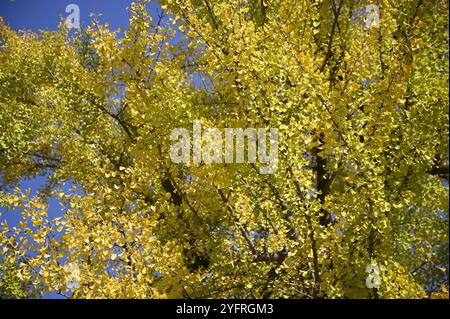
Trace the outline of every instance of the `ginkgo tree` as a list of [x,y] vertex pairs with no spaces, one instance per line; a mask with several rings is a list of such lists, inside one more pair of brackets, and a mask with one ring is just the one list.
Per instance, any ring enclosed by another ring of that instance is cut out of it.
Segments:
[[[131,4],[129,25],[124,31],[112,30],[93,16],[92,23],[72,36],[64,25],[57,31],[14,31],[0,21],[0,162],[1,182],[0,205],[22,217],[17,227],[1,222],[0,250],[3,264],[17,265],[17,277],[25,283],[76,298],[420,298],[435,290],[448,295],[448,139],[449,119],[448,0],[357,1],[341,0],[202,0],[164,0],[158,16],[150,16],[147,0]],[[170,158],[172,128],[191,128],[194,120],[200,120],[204,128],[279,128],[278,170],[274,174],[260,175],[258,163],[173,163]],[[45,175],[48,183],[35,195],[20,187],[20,180]],[[367,5],[377,5],[379,24],[369,24]],[[49,198],[56,198],[63,213],[60,217],[50,213]],[[78,283],[68,284],[67,264],[77,268]]]

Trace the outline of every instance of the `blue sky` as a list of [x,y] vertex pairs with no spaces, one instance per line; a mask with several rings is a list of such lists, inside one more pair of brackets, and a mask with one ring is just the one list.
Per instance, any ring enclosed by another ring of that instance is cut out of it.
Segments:
[[90,19],[90,13],[102,13],[103,15],[101,19],[110,23],[111,28],[126,27],[128,20],[128,14],[126,8],[133,1],[129,0],[114,0],[110,1],[100,0],[78,0],[74,1],[56,0],[0,0],[0,16],[2,16],[8,25],[15,29],[30,29],[34,31],[41,29],[56,29],[62,17],[66,17],[68,15],[65,11],[67,5],[72,4],[78,5],[80,9],[80,17],[81,23],[89,23]]
[[[16,30],[20,30],[24,29],[31,30],[36,32],[43,29],[50,30],[57,30],[58,24],[70,13],[66,13],[66,7],[70,4],[77,4],[80,10],[80,17],[81,27],[90,24],[90,13],[102,14],[100,21],[104,22],[107,21],[112,29],[120,28],[125,29],[128,24],[129,15],[127,9],[133,0],[78,0],[74,1],[56,0],[0,0],[0,14],[7,25]],[[19,210],[6,212],[4,208],[0,206],[0,222],[6,220],[10,226],[16,225],[21,217]],[[22,181],[20,187],[23,192],[30,187],[34,195],[38,190],[46,181],[46,177],[38,177],[34,179]],[[63,214],[63,212],[54,198],[50,198],[47,203],[50,205],[49,216],[52,217]],[[154,17],[160,6],[156,3],[151,5],[149,9]],[[43,298],[63,298],[56,293],[48,293]]]

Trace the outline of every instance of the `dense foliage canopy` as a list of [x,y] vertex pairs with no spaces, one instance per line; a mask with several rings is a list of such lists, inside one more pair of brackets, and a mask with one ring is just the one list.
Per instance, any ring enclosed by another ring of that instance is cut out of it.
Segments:
[[[125,31],[113,30],[96,20],[73,35],[63,25],[59,31],[17,32],[0,22],[0,139],[1,205],[22,216],[16,228],[3,221],[0,227],[0,252],[4,263],[17,266],[16,275],[23,282],[73,297],[142,298],[187,297],[294,298],[419,298],[448,286],[448,139],[449,119],[448,0],[392,0],[373,2],[379,6],[379,26],[368,25],[364,1],[336,0],[204,0],[164,0],[159,16],[150,17],[145,0],[131,5],[129,26]],[[191,128],[197,118],[204,127],[279,128],[278,169],[275,174],[259,175],[259,164],[175,164],[169,158],[171,129],[179,127]],[[48,183],[35,196],[20,187],[20,180],[46,175]],[[380,281],[376,288],[366,286],[368,264],[378,268]],[[66,265],[70,263],[79,267],[79,283],[68,286]],[[59,217],[50,216],[49,198],[56,198],[64,213]]]

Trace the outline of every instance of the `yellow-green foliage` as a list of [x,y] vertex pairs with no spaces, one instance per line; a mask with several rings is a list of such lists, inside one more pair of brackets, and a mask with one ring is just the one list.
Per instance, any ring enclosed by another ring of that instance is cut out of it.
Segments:
[[[1,223],[0,251],[5,263],[19,263],[19,278],[25,282],[44,285],[46,291],[64,291],[66,287],[64,264],[71,261],[81,269],[79,287],[73,289],[73,297],[124,297],[153,298],[176,297],[416,298],[425,296],[424,287],[441,272],[439,258],[448,253],[448,188],[442,186],[442,176],[431,173],[437,164],[436,156],[448,151],[448,1],[397,0],[380,2],[380,28],[365,27],[356,1],[260,0],[161,1],[170,18],[152,20],[143,1],[133,4],[128,30],[121,35],[96,21],[72,38],[64,28],[56,32],[16,32],[0,23],[0,166],[4,188],[14,189],[20,178],[47,172],[50,186],[34,198],[23,189],[0,193],[0,204],[23,214],[18,228]],[[192,120],[201,119],[203,127],[246,127],[279,128],[279,167],[274,175],[259,175],[258,164],[231,164],[175,165],[170,160],[170,131],[177,127],[192,127]],[[370,263],[379,266],[381,283],[378,289],[366,288],[366,268]],[[47,198],[55,196],[64,209],[64,216],[49,219]],[[444,244],[447,251],[436,250]]]

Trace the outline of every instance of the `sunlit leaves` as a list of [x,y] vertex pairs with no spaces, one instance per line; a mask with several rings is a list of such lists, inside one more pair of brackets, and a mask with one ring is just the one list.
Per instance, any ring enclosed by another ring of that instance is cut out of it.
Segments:
[[[161,1],[167,15],[151,16],[144,1],[131,5],[129,26],[125,32],[114,31],[94,18],[91,25],[71,39],[64,29],[57,32],[15,33],[1,23],[0,80],[0,162],[5,191],[0,196],[0,204],[22,215],[17,227],[1,223],[0,251],[9,265],[18,265],[20,279],[43,284],[46,290],[60,291],[74,297],[230,297],[367,298],[422,297],[432,282],[442,282],[448,272],[448,189],[437,175],[429,174],[439,156],[448,156],[448,36],[445,32],[448,4],[432,0],[411,11],[416,6],[407,1],[380,4],[381,28],[363,28],[360,16],[362,9],[349,1],[202,1],[173,1]],[[258,175],[258,167],[248,164],[202,164],[176,165],[169,160],[170,132],[175,127],[191,128],[193,119],[201,119],[203,127],[271,127],[280,129],[278,173],[268,176]],[[49,184],[34,196],[19,189],[11,190],[22,177],[46,174]],[[367,264],[376,264],[380,271],[380,287],[376,291],[365,286]],[[79,266],[79,286],[68,287],[64,271],[67,262]],[[49,197],[57,199],[64,213],[56,219],[49,218]]]

